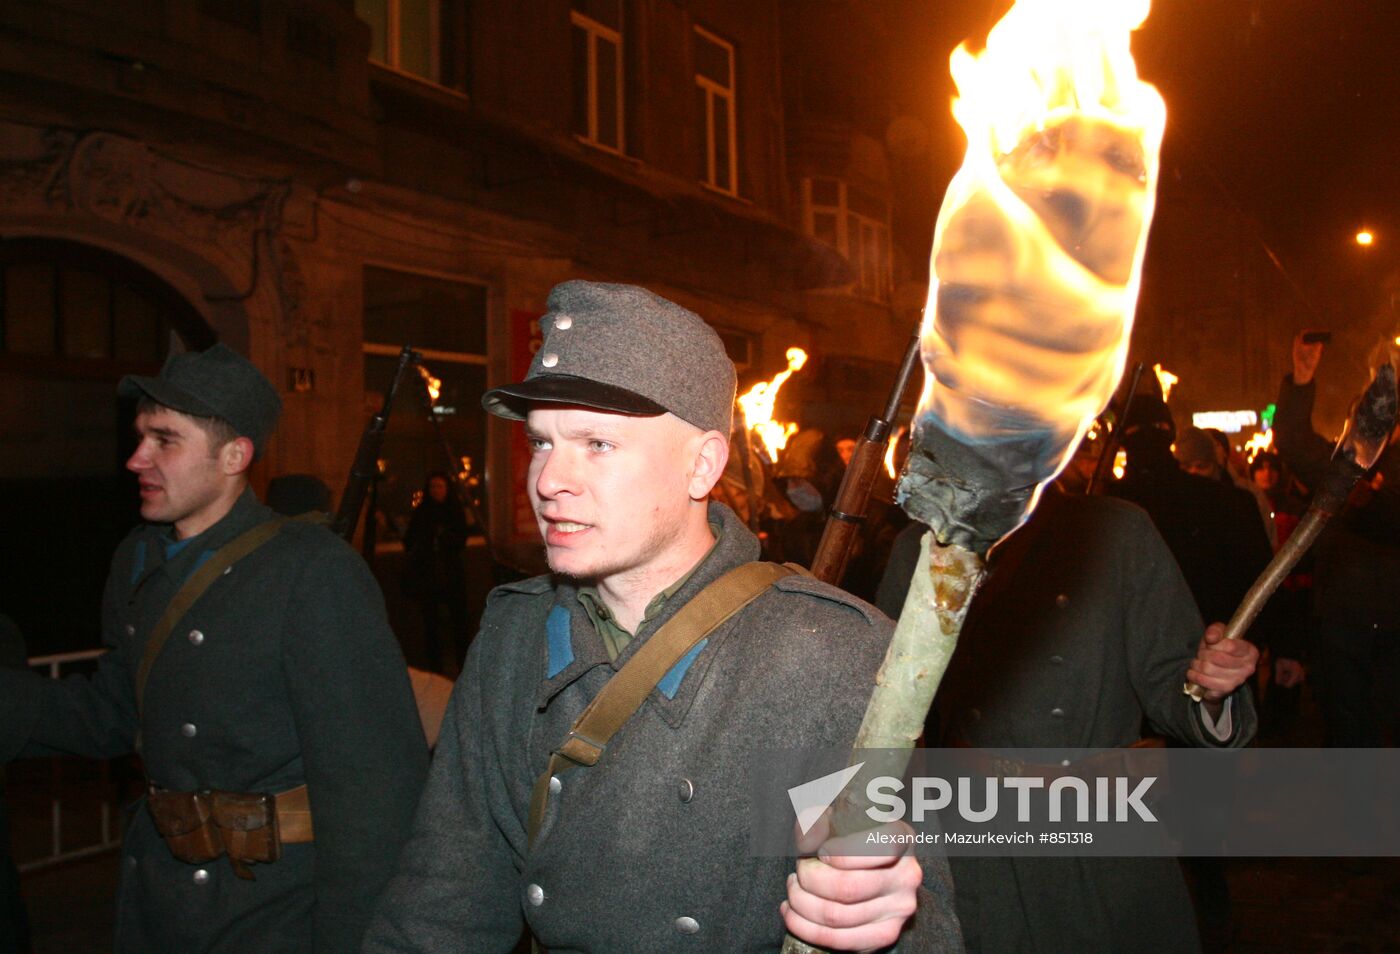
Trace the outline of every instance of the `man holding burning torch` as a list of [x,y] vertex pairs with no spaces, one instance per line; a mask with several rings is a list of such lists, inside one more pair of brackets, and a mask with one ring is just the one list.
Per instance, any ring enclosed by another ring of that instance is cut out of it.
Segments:
[[[1319,539],[1317,549],[1313,612],[1321,624],[1317,652],[1323,685],[1322,701],[1329,747],[1377,747],[1400,744],[1400,706],[1395,699],[1400,680],[1400,604],[1393,592],[1400,569],[1400,449],[1398,428],[1383,454],[1351,494],[1335,519]],[[1275,427],[1280,456],[1312,490],[1322,486],[1332,453],[1332,444],[1314,431],[1311,420],[1317,387],[1314,378],[1326,345],[1321,334],[1301,334],[1293,341],[1292,374],[1281,381]]]
[[[1253,671],[1258,651],[1245,640],[1224,641],[1220,623],[1205,631],[1190,592],[1170,552],[1145,512],[1131,504],[1108,497],[1066,493],[1052,486],[1029,521],[1000,545],[989,560],[988,577],[973,603],[929,725],[928,744],[987,749],[1107,749],[1135,744],[1146,720],[1153,730],[1193,746],[1238,747],[1251,742],[1258,724],[1249,690],[1241,687]],[[1177,861],[1172,858],[1007,857],[951,858],[959,916],[969,951],[1112,949],[1192,952],[1199,949],[1192,905]],[[897,539],[876,603],[887,612],[900,611],[918,553],[918,524]],[[1201,704],[1181,692],[1183,678],[1208,688]]]
[[889,637],[889,623],[867,604],[809,577],[756,561],[759,542],[726,506],[706,500],[726,465],[736,373],[717,335],[696,315],[639,287],[570,281],[553,289],[542,324],[544,339],[524,382],[488,391],[483,403],[493,414],[525,422],[531,453],[528,487],[552,573],[494,590],[451,701],[415,829],[370,931],[366,952],[512,951],[526,930],[546,949],[595,952],[776,950],[786,930],[831,950],[877,950],[898,941],[901,952],[960,948],[946,865],[903,857],[803,859],[799,864],[751,856],[749,767],[760,749],[849,746]]

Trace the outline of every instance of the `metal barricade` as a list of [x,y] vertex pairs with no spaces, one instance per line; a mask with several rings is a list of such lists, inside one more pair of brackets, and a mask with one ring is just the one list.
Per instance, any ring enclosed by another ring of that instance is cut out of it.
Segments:
[[[48,758],[47,786],[42,780],[42,771],[22,774],[18,782],[32,797],[12,800],[12,812],[17,816],[24,815],[24,806],[15,802],[47,800],[48,835],[46,848],[39,855],[32,854],[37,841],[25,835],[18,827],[14,827],[19,872],[26,873],[117,849],[120,844],[120,832],[114,822],[118,802],[113,783],[114,760],[86,760],[69,757]],[[49,678],[60,679],[68,669],[91,663],[106,652],[105,648],[32,657],[28,661],[30,668],[45,671]],[[74,815],[71,806],[78,802],[89,812],[94,798],[97,802],[95,818]],[[77,845],[66,844],[74,829],[80,830],[83,840]],[[10,766],[11,777],[23,773],[25,762]],[[31,820],[41,824],[42,812],[30,811]],[[79,765],[82,770],[75,776],[74,769]],[[16,787],[12,777],[10,788]]]

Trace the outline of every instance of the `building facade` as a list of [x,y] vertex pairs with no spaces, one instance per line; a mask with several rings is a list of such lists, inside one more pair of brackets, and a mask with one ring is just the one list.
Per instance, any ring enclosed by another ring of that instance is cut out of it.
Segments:
[[[791,10],[776,2],[640,0],[173,0],[115,4],[86,0],[45,0],[0,6],[0,461],[7,507],[48,561],[73,563],[65,586],[89,589],[135,508],[122,474],[132,409],[118,406],[113,387],[122,373],[153,373],[171,348],[198,348],[220,339],[250,356],[283,392],[284,421],[254,473],[260,487],[279,474],[313,474],[339,492],[366,420],[378,408],[401,346],[415,346],[442,391],[431,418],[416,376],[402,386],[383,452],[380,538],[391,542],[427,472],[472,464],[494,553],[513,566],[531,567],[537,542],[522,490],[525,449],[519,433],[479,411],[480,392],[524,372],[549,287],[570,277],[640,283],[699,312],[722,334],[746,384],[782,369],[786,348],[801,345],[814,355],[801,392],[806,424],[852,430],[880,403],[916,317],[895,307],[896,288],[909,272],[889,241],[892,199],[881,141],[847,122],[805,112],[789,124],[784,73],[793,70]],[[59,591],[36,574],[16,589],[27,629],[92,628],[86,607],[35,616]],[[73,558],[78,535],[90,552]]]

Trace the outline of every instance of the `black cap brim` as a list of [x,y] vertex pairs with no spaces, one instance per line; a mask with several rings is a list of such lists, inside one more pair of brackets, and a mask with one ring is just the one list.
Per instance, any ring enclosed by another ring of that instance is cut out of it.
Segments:
[[520,383],[496,388],[485,393],[482,398],[482,406],[492,414],[512,420],[525,420],[531,406],[541,403],[579,406],[638,416],[656,416],[667,413],[667,409],[654,401],[623,388],[572,375],[558,374],[544,374]]
[[218,412],[192,394],[166,380],[149,376],[127,375],[120,380],[117,388],[119,396],[125,398],[137,398],[145,396],[166,407],[186,414],[203,417],[219,417]]

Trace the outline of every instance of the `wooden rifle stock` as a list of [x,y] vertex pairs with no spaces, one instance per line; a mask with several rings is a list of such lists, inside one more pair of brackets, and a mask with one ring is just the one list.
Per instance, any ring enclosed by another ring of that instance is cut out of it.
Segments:
[[920,355],[920,336],[916,333],[912,338],[892,387],[883,416],[871,416],[854,450],[832,506],[811,566],[811,573],[820,580],[839,586],[858,536],[865,522],[872,488],[883,462],[890,432],[909,380]]
[[371,418],[362,436],[331,527],[336,534],[348,541],[354,536],[367,493],[378,474],[378,460],[392,406],[404,373],[419,356],[406,344],[400,352],[396,369],[386,392],[381,410]]

